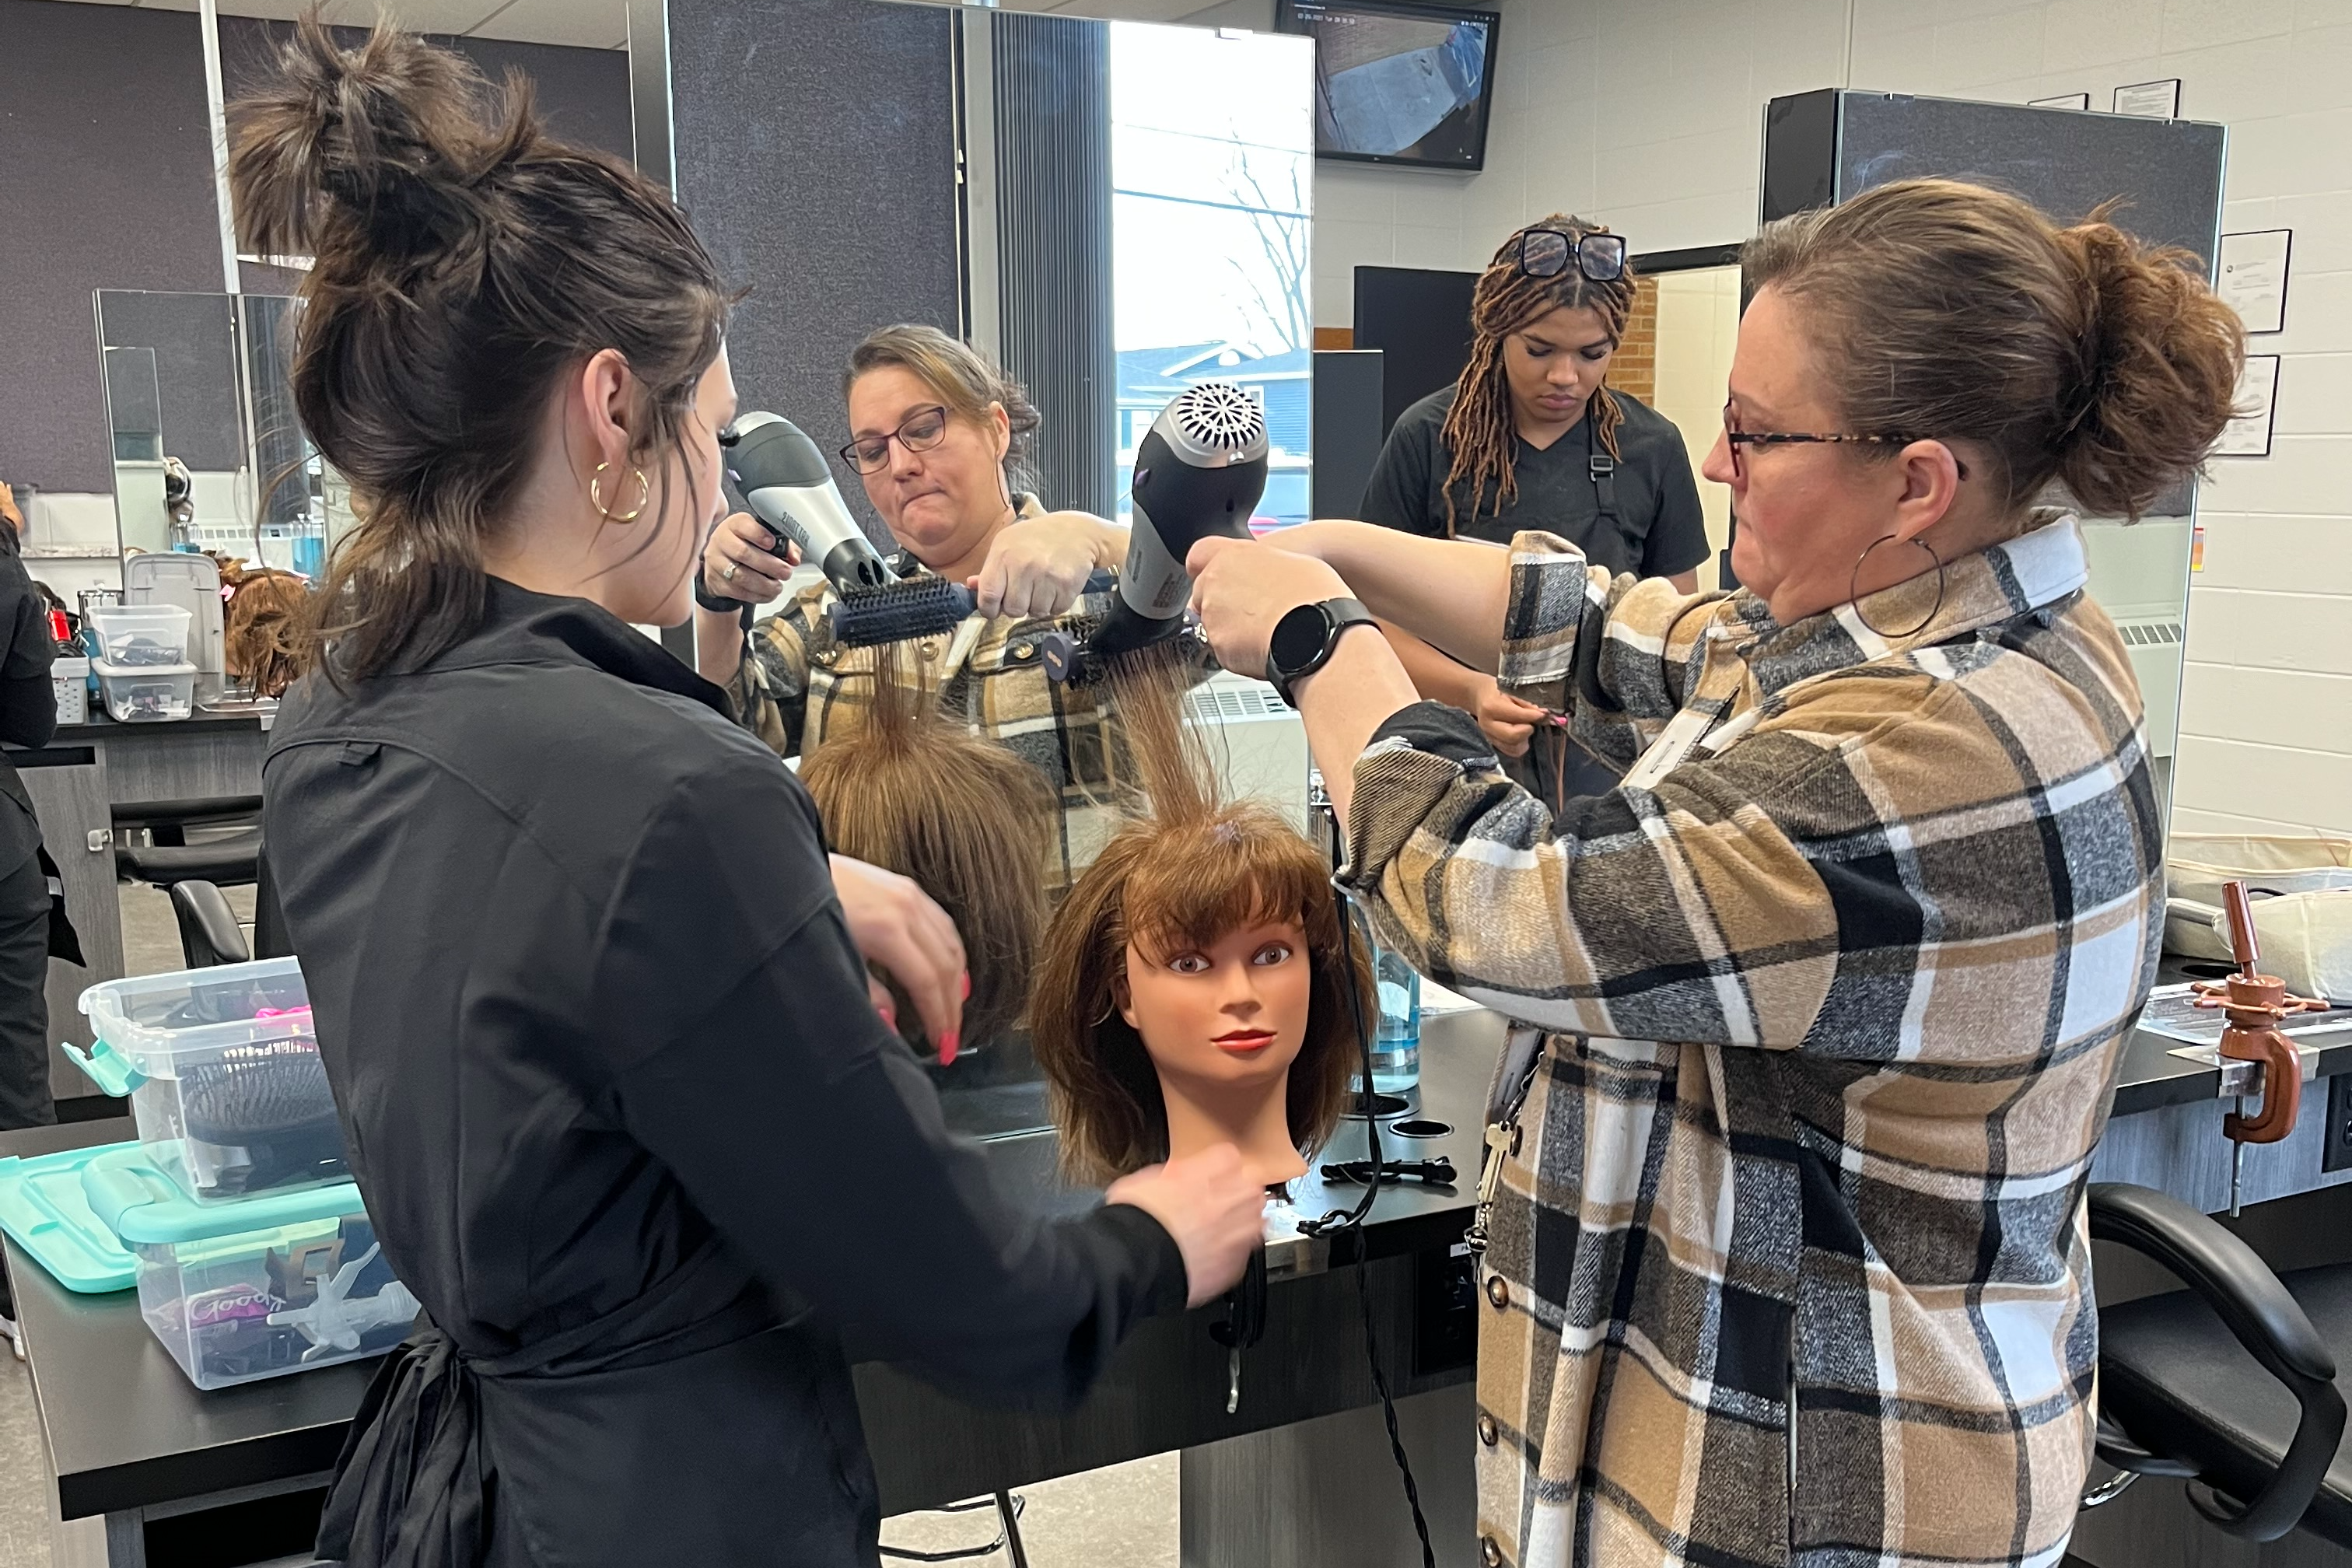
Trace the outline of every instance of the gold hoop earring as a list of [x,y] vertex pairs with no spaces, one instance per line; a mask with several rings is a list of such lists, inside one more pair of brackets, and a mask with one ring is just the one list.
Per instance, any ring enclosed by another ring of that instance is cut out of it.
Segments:
[[634,468],[630,470],[640,486],[640,499],[636,507],[628,512],[616,514],[607,507],[601,494],[601,479],[605,470],[613,465],[607,462],[600,462],[592,475],[590,489],[592,502],[604,521],[625,524],[634,521],[642,514],[649,501],[650,490],[646,475],[641,468]]
[[1930,624],[1940,611],[1946,594],[1945,562],[1922,537],[1915,537],[1907,542],[1926,551],[1937,566],[1937,595],[1931,609],[1912,627],[1897,632],[1880,628],[1870,623],[1859,605],[1858,583],[1860,569],[1873,550],[1899,536],[1891,532],[1873,541],[1857,558],[1849,584],[1849,604],[1858,620],[1876,636],[1890,640],[1915,635]]

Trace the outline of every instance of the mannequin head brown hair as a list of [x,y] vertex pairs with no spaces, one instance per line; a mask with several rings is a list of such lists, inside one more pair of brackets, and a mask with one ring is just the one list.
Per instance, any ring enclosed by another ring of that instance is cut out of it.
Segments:
[[[1018,1022],[1025,1005],[1045,915],[1044,886],[1054,812],[1051,792],[1034,767],[1005,748],[957,729],[938,716],[934,695],[919,683],[900,683],[893,647],[878,652],[873,698],[863,723],[835,729],[802,766],[800,777],[818,806],[831,849],[910,878],[952,919],[963,942],[972,989],[964,1005],[961,1037],[974,1046],[987,1043]],[[914,1007],[900,994],[898,1015],[904,1031],[917,1028]]]
[[1344,1108],[1358,1055],[1348,986],[1358,984],[1357,1008],[1372,1016],[1369,970],[1360,956],[1352,968],[1342,955],[1337,901],[1322,854],[1270,808],[1245,803],[1220,808],[1206,819],[1173,826],[1144,821],[1125,828],[1078,879],[1048,929],[1031,1000],[1032,1047],[1048,1079],[1066,1173],[1076,1180],[1107,1181],[1167,1157],[1166,1116],[1159,1078],[1139,1033],[1119,1015],[1116,994],[1130,939],[1142,951],[1162,954],[1209,943],[1228,931],[1256,922],[1297,921],[1305,935],[1313,968],[1307,1037],[1288,1077],[1286,1111],[1296,1146],[1311,1151],[1328,1138]]
[[1324,854],[1272,809],[1255,803],[1220,804],[1203,757],[1179,719],[1179,679],[1161,668],[1118,681],[1115,695],[1150,800],[1150,815],[1124,827],[1079,877],[1047,927],[1031,997],[1030,1026],[1034,1055],[1048,1081],[1065,1173],[1074,1180],[1105,1182],[1168,1157],[1168,1126],[1161,1083],[1139,1032],[1121,1016],[1118,993],[1131,941],[1139,952],[1161,956],[1209,945],[1229,931],[1262,921],[1299,925],[1312,966],[1307,1035],[1287,1078],[1286,1111],[1295,1147],[1308,1152],[1328,1140],[1344,1108],[1357,1062],[1356,1019],[1376,1016],[1370,962],[1360,945],[1342,946],[1339,906]]
[[310,589],[304,580],[292,574],[268,568],[247,569],[241,564],[224,564],[222,578],[228,595],[225,610],[225,656],[229,673],[242,679],[258,696],[280,697],[300,672],[303,656],[303,620],[309,610]]

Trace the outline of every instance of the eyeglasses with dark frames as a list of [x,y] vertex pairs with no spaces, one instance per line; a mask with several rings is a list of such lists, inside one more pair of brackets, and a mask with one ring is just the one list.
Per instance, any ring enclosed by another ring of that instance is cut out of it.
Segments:
[[1622,236],[1596,232],[1580,234],[1562,228],[1537,226],[1522,230],[1515,238],[1515,263],[1519,273],[1534,279],[1549,279],[1565,274],[1572,265],[1590,281],[1607,283],[1623,277],[1626,257],[1625,241]]
[[[1727,399],[1721,417],[1735,478],[1746,482],[1744,447],[1806,444],[1841,444],[1907,445],[1920,437],[1899,434],[1751,432],[1741,429],[1733,403]],[[1959,479],[1968,479],[1967,465],[1955,458]]]
[[844,460],[862,475],[879,472],[889,465],[889,443],[895,440],[911,454],[935,449],[944,438],[949,415],[944,405],[933,405],[914,409],[892,430],[877,436],[854,440],[839,449]]

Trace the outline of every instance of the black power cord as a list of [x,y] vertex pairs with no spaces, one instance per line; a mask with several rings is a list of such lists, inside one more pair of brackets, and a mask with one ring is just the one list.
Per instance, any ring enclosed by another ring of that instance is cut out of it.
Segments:
[[1351,1211],[1333,1210],[1299,1226],[1304,1234],[1321,1237],[1347,1228],[1358,1232],[1359,1258],[1356,1266],[1359,1301],[1370,1373],[1381,1404],[1387,1433],[1420,1544],[1423,1568],[1435,1568],[1434,1553],[1410,1462],[1402,1441],[1392,1396],[1381,1363],[1369,1279],[1369,1258],[1361,1229],[1388,1171],[1378,1122],[1370,1035],[1365,1027],[1360,988],[1353,980],[1353,913],[1348,890],[1334,878],[1331,884],[1336,894],[1349,1006],[1360,1049],[1361,1109],[1370,1147],[1370,1180],[1365,1183],[1363,1194]]

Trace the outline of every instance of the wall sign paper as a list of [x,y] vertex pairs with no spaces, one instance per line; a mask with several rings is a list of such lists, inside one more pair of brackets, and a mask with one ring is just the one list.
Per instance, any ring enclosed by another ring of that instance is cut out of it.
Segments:
[[2114,92],[2113,110],[2116,113],[2147,118],[2171,119],[2178,117],[2181,82],[2179,79],[2168,79],[2117,87]]
[[2274,333],[2283,331],[2290,261],[2292,230],[2276,229],[2221,236],[2217,290],[2221,300],[2238,312],[2249,334]]
[[2212,451],[2216,457],[2266,457],[2270,454],[2273,419],[2280,362],[2279,355],[2251,356],[2246,360],[2233,401],[2240,412],[2227,426]]

